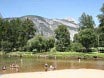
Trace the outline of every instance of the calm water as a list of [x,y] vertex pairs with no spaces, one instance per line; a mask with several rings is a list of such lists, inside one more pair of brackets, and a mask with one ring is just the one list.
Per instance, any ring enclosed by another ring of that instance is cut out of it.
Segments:
[[[38,58],[26,58],[12,57],[0,56],[0,74],[11,73],[16,73],[16,70],[14,69],[10,69],[10,64],[15,63],[19,65],[20,66],[19,71],[20,72],[31,72],[40,71],[44,71],[44,64],[47,63],[48,65],[52,65],[56,66],[58,70],[63,69],[72,69],[85,68],[90,69],[88,68],[95,69],[104,69],[104,60],[82,60],[81,58],[80,63],[78,59],[74,60],[76,59],[72,60],[73,59],[69,60],[71,59],[52,59]],[[6,71],[2,71],[2,66],[5,65],[6,65],[7,69]]]

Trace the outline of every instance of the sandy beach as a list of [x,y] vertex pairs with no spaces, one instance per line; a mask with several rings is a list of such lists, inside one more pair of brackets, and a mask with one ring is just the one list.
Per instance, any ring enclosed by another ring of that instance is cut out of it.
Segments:
[[90,69],[67,69],[63,70],[57,70],[53,71],[41,72],[33,72],[23,73],[19,73],[7,74],[1,75],[1,77],[0,78],[104,78],[104,70]]

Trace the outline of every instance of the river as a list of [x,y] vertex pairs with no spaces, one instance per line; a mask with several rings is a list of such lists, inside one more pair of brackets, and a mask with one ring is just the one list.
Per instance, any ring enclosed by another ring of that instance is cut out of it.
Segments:
[[[30,57],[32,58],[28,57],[27,58],[25,57],[26,58],[22,57],[23,58],[17,57],[12,57],[14,56],[10,57],[4,56],[0,56],[0,74],[14,73],[18,72],[14,69],[10,69],[10,64],[11,64],[15,63],[19,65],[19,72],[33,72],[42,71],[46,70],[44,68],[44,64],[46,64],[46,62],[49,66],[51,65],[55,66],[57,70],[64,69],[78,69],[82,68],[91,69],[102,69],[103,71],[104,67],[104,60],[100,60],[96,59],[91,60],[79,59],[81,60],[77,59],[56,59],[58,58],[54,59],[56,58],[50,59],[46,58],[42,58]],[[3,71],[2,68],[2,66],[6,66],[6,69],[8,70]]]

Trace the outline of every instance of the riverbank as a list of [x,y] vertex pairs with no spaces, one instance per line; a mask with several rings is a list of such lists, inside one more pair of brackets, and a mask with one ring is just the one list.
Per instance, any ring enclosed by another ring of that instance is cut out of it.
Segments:
[[45,58],[43,57],[52,58],[60,58],[64,59],[62,58],[67,59],[79,59],[77,58],[86,59],[104,59],[104,53],[94,52],[89,53],[75,52],[44,52],[40,53],[26,52],[11,52],[4,54],[2,53],[4,52],[0,52],[1,54],[0,55],[7,55],[8,57],[13,56],[26,57],[38,57],[42,58],[40,57]]
[[34,78],[104,78],[104,70],[89,69],[68,69],[64,70],[59,70],[44,72],[33,72],[23,73],[19,73],[7,74],[1,75],[1,77],[0,78],[31,78],[29,77]]

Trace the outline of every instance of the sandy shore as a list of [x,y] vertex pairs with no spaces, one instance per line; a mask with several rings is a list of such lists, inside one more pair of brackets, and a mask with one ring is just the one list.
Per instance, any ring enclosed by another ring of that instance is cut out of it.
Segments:
[[104,70],[89,69],[67,69],[65,70],[59,70],[44,72],[36,72],[22,73],[7,74],[5,74],[0,76],[0,78],[104,78]]

